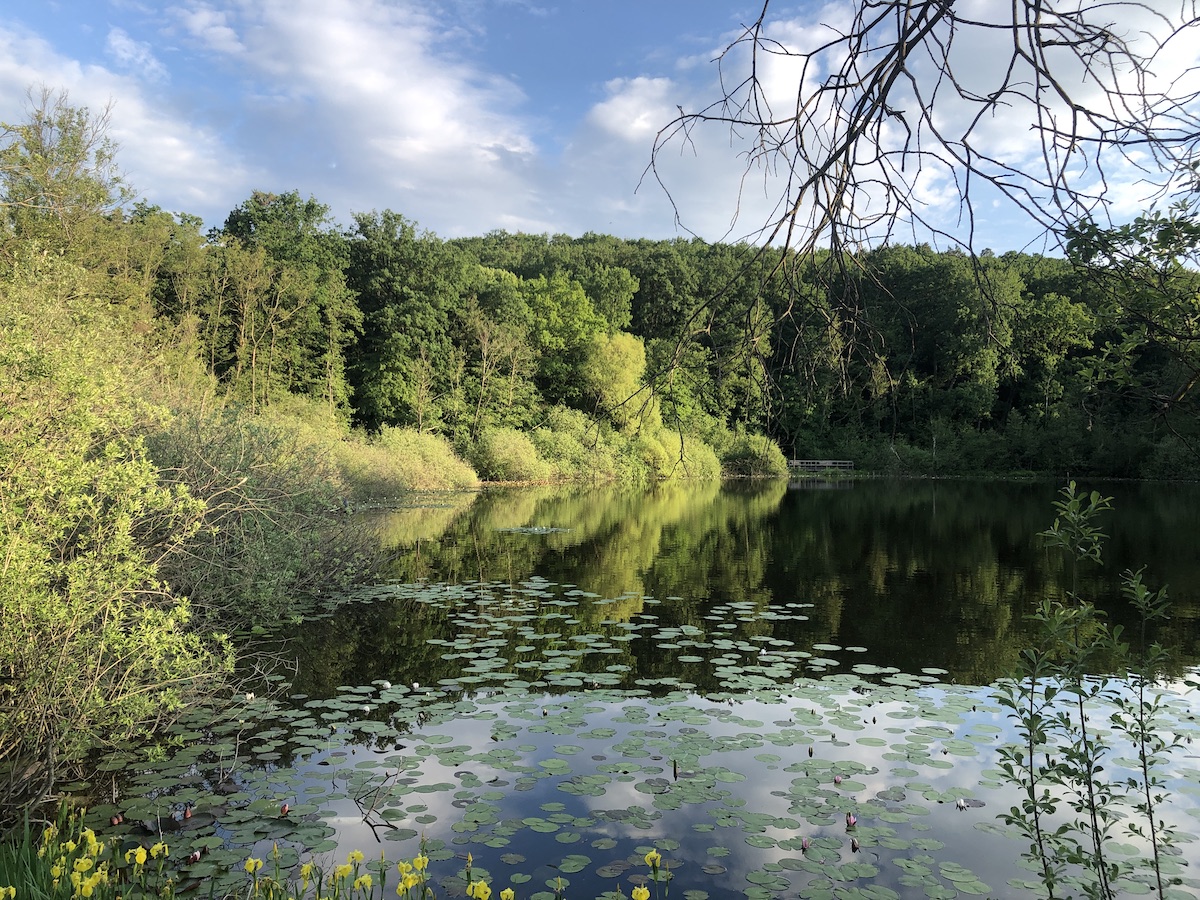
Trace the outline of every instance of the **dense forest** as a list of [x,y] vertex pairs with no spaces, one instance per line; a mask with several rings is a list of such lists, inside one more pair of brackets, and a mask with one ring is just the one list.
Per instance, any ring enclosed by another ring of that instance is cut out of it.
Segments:
[[[329,220],[327,207],[295,193],[255,193],[206,236],[197,221],[138,206],[119,222],[146,254],[137,274],[150,287],[152,326],[201,362],[226,395],[252,410],[298,394],[371,433],[391,426],[444,435],[486,477],[506,477],[483,445],[500,430],[532,436],[544,459],[556,457],[551,434],[628,434],[677,456],[680,437],[705,443],[727,462],[734,435],[766,433],[791,457],[845,457],[870,470],[922,474],[1029,471],[1135,477],[1189,476],[1198,426],[1194,399],[1196,284],[1193,273],[1159,251],[1125,259],[1131,241],[1149,237],[1079,228],[1068,259],[1013,252],[976,258],[923,246],[883,246],[842,261],[820,255],[803,266],[770,249],[687,240],[625,240],[612,237],[493,233],[470,239],[442,240],[392,211],[359,215],[348,230]],[[1140,222],[1156,241],[1177,219]]]
[[1200,229],[1186,203],[1114,230],[1079,222],[1063,259],[1017,253],[979,255],[888,245],[852,254],[794,256],[769,248],[678,240],[496,233],[445,241],[394,211],[360,213],[349,226],[333,221],[327,206],[296,191],[250,195],[218,228],[142,203],[123,181],[101,117],[44,91],[23,123],[3,125],[0,146],[0,529],[5,549],[0,599],[0,828],[62,780],[61,760],[143,729],[230,675],[234,656],[228,631],[296,618],[303,599],[358,578],[373,565],[371,545],[329,511],[422,488],[474,487],[480,480],[629,480],[785,473],[785,457],[845,457],[868,471],[919,475],[1019,471],[1146,477],[1190,477],[1200,428],[1193,388],[1200,370],[1200,307],[1192,260]]

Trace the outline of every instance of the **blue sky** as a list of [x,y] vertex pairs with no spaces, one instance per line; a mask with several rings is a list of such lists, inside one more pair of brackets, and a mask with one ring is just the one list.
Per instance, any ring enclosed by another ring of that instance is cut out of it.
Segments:
[[[71,101],[95,110],[112,103],[111,127],[128,180],[145,199],[172,211],[194,213],[215,226],[254,190],[298,190],[330,206],[335,220],[348,225],[354,213],[390,208],[443,237],[482,234],[492,229],[575,234],[591,231],[634,237],[700,236],[714,241],[751,234],[770,209],[768,189],[738,190],[744,166],[726,131],[710,130],[687,152],[668,154],[666,174],[683,228],[662,188],[652,182],[639,185],[656,133],[681,106],[692,110],[717,97],[717,69],[712,60],[761,8],[761,0],[113,0],[28,0],[0,7],[0,121],[21,121],[27,87],[40,84],[68,90]],[[775,33],[803,41],[848,15],[844,1],[787,3],[772,5]],[[984,243],[998,250],[1017,249],[1036,237],[1019,215],[999,204],[986,212],[980,228]],[[958,202],[930,185],[928,207],[953,230]]]

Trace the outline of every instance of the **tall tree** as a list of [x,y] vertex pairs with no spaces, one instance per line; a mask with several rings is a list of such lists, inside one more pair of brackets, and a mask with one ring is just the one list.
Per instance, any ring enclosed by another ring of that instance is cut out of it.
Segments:
[[1096,360],[1095,373],[1101,379],[1134,396],[1195,455],[1200,455],[1200,304],[1200,275],[1196,274],[1200,256],[1200,220],[1196,193],[1161,212],[1151,211],[1126,224],[1108,229],[1089,221],[1081,222],[1072,232],[1069,247],[1071,259],[1078,264],[1099,316],[1105,341]]
[[453,358],[452,315],[466,291],[475,267],[463,252],[428,233],[419,232],[416,224],[387,209],[383,213],[358,215],[348,241],[349,262],[348,283],[357,294],[364,319],[362,335],[351,352],[350,374],[356,396],[356,418],[372,429],[384,424],[415,426],[423,430],[440,429],[446,417],[462,415],[461,398],[450,396],[456,389],[459,361]]
[[[250,198],[230,213],[221,232],[213,237],[241,262],[254,261],[260,253],[264,267],[253,266],[264,281],[249,271],[232,311],[242,317],[238,324],[239,348],[249,349],[249,358],[239,357],[235,372],[251,374],[255,397],[267,400],[276,389],[324,401],[332,411],[347,407],[350,395],[345,373],[345,351],[361,324],[361,315],[345,276],[347,261],[345,242],[332,226],[328,207],[311,198],[303,201],[297,192],[275,194],[255,191]],[[235,241],[251,256],[242,258],[231,241]]]

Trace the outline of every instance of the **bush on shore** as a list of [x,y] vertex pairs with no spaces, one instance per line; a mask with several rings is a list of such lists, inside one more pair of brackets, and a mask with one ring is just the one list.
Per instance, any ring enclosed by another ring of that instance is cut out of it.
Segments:
[[480,479],[473,468],[458,457],[449,441],[442,436],[410,429],[384,426],[375,438],[342,441],[336,448],[335,459],[349,497],[360,502],[394,500],[409,491],[436,490],[463,490],[477,487]]
[[722,468],[725,475],[732,477],[752,477],[785,478],[789,475],[787,460],[779,446],[767,436],[741,432],[734,436],[722,457]]
[[527,434],[511,428],[496,427],[484,429],[471,449],[471,458],[481,477],[489,481],[530,482],[547,481],[553,477],[555,471],[540,455],[536,446]]

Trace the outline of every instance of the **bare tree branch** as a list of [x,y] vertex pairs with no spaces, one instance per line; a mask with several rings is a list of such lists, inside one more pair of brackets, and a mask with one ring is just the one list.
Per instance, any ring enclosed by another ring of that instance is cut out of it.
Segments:
[[[850,251],[889,240],[898,227],[972,249],[979,203],[1003,196],[1055,240],[1080,218],[1105,219],[1112,200],[1108,195],[1116,167],[1144,178],[1148,199],[1159,195],[1191,158],[1200,135],[1197,72],[1181,45],[1199,24],[1195,0],[1185,0],[1170,11],[1164,2],[1049,0],[973,3],[962,0],[860,0],[847,31],[826,26],[829,38],[805,49],[788,46],[769,17],[771,0],[765,0],[759,14],[717,58],[721,96],[699,111],[683,110],[658,133],[646,174],[671,193],[663,166],[668,149],[694,146],[700,128],[724,125],[744,155],[743,187],[757,173],[774,192],[774,212],[745,235],[757,244],[782,246],[802,253],[821,247]],[[927,207],[924,196],[933,189],[953,190],[960,204],[960,228],[949,229]],[[783,96],[772,86],[781,63],[796,68],[795,97]],[[1013,129],[1027,129],[1027,140],[1017,140]]]

